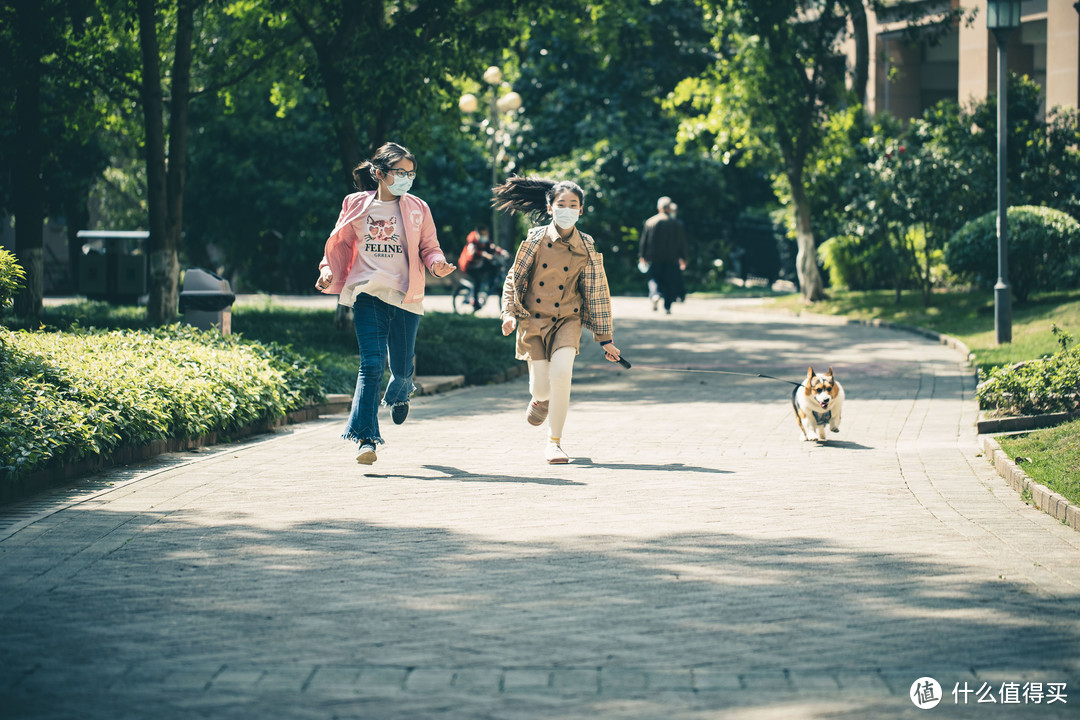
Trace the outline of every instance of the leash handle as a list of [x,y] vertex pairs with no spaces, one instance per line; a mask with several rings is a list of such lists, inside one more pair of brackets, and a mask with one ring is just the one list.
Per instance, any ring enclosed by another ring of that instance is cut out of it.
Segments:
[[623,368],[629,369],[632,367],[631,363],[627,360],[620,354],[619,360],[617,361]]

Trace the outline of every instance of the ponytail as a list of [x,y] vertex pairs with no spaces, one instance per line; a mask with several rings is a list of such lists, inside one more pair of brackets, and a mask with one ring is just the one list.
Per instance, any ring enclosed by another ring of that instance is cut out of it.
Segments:
[[546,178],[531,176],[525,177],[515,176],[509,178],[501,185],[492,188],[493,195],[492,204],[496,210],[508,212],[519,212],[528,215],[539,222],[549,217],[547,208],[558,195],[566,191],[573,192],[583,204],[584,192],[577,184],[569,181],[557,181]]
[[376,171],[388,172],[394,164],[403,159],[407,159],[413,162],[415,170],[416,162],[415,156],[405,147],[397,143],[387,142],[378,149],[372,158],[362,162],[353,169],[354,183],[359,191],[377,190],[379,182],[376,176]]
[[374,175],[375,168],[373,164],[370,160],[365,160],[358,165],[353,171],[354,182],[357,189],[362,191],[375,190],[378,188],[378,181]]

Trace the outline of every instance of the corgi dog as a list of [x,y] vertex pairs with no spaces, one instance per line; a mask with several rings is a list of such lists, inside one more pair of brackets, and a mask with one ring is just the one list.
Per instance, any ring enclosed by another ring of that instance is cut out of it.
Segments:
[[832,432],[838,432],[845,393],[841,385],[834,377],[832,368],[824,375],[817,375],[812,366],[808,368],[806,379],[793,391],[792,402],[798,425],[804,440],[809,441],[816,432],[818,441],[826,442],[825,430],[826,424]]

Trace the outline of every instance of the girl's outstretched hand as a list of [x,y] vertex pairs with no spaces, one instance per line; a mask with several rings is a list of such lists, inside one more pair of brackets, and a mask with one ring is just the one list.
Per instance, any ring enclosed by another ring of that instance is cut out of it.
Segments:
[[502,332],[504,336],[508,335],[515,330],[517,323],[516,318],[510,317],[503,320],[502,327]]
[[456,268],[456,266],[450,263],[443,261],[437,261],[431,265],[431,271],[436,277],[441,278],[451,274]]
[[611,362],[619,362],[621,354],[619,349],[612,343],[609,343],[603,346],[607,359]]
[[319,278],[316,283],[316,288],[321,291],[330,285],[333,281],[333,274],[329,267],[326,266],[321,269]]

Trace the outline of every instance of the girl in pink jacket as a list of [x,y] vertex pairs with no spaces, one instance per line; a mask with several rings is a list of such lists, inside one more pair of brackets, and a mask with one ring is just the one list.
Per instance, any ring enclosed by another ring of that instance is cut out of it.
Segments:
[[365,465],[376,462],[376,446],[383,443],[378,424],[378,395],[388,356],[391,377],[381,403],[390,406],[393,421],[400,425],[407,417],[413,385],[415,340],[423,305],[426,267],[436,278],[449,275],[456,267],[446,261],[437,239],[435,226],[427,203],[408,192],[416,173],[416,158],[400,144],[386,143],[352,171],[359,192],[346,196],[336,226],[326,242],[316,287],[324,293],[339,293],[339,304],[351,307],[361,360],[349,423],[342,437],[359,444],[358,462]]

